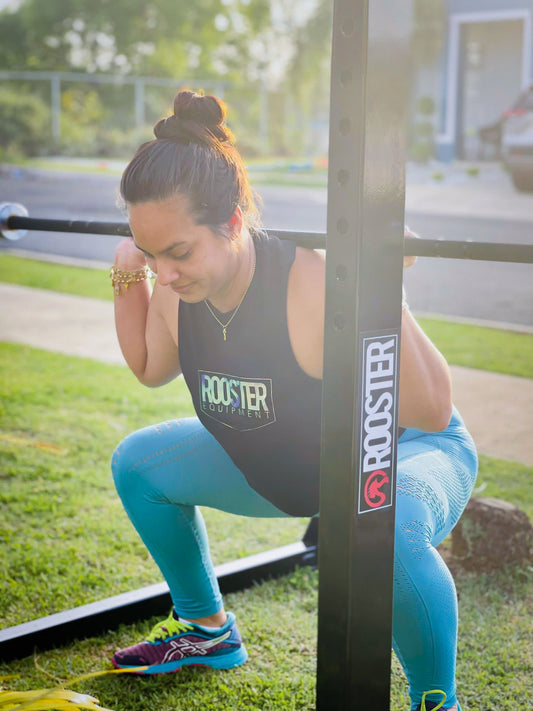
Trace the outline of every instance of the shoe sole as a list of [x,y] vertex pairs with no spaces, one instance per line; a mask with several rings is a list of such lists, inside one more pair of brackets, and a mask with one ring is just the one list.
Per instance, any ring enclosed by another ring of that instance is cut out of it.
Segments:
[[115,668],[125,670],[131,669],[133,674],[145,675],[154,674],[161,674],[177,672],[183,667],[192,666],[200,666],[223,670],[234,668],[243,664],[248,660],[248,654],[246,649],[243,644],[240,648],[232,652],[221,655],[206,658],[205,656],[188,657],[170,662],[142,667],[138,665],[133,666],[129,665],[122,665],[116,662],[114,658],[111,660]]

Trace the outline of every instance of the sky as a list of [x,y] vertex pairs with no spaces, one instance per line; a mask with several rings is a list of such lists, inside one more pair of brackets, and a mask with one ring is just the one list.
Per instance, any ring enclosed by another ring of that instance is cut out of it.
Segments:
[[0,10],[2,10],[6,7],[10,5],[16,5],[21,1],[19,0],[0,0]]

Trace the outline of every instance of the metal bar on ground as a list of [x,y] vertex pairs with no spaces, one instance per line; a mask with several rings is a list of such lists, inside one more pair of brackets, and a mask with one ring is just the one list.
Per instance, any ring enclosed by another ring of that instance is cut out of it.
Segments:
[[[172,604],[167,584],[161,583],[111,597],[5,629],[0,631],[0,661],[7,661],[31,655],[36,648],[42,651],[66,644],[73,640],[96,635],[125,624],[153,616],[167,614]],[[317,565],[316,524],[312,520],[302,541],[216,566],[215,571],[223,594],[244,589],[262,581],[283,576],[304,565]]]
[[[404,238],[404,254],[409,256],[434,257],[506,262],[533,263],[533,244],[497,243],[466,240],[450,240],[442,238]],[[49,231],[67,233],[97,234],[115,236],[132,236],[129,224],[125,222],[114,222],[35,218],[12,215],[6,219],[6,229],[14,230]],[[267,234],[276,236],[280,238],[293,240],[300,246],[315,249],[325,249],[327,244],[326,234],[318,232],[266,229]]]
[[408,94],[406,84],[411,0],[334,0],[329,153],[324,381],[319,542],[319,586],[317,711],[389,710],[392,631],[392,591],[395,505],[395,461],[397,438],[397,409],[405,189],[404,151],[406,106]]

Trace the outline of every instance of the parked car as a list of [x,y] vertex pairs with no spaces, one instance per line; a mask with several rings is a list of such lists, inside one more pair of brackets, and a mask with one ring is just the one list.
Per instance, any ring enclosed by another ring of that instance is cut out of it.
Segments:
[[533,85],[521,93],[513,107],[504,113],[502,121],[501,152],[503,163],[509,171],[514,185],[519,191],[533,192]]
[[483,126],[478,129],[478,160],[497,160],[501,159],[501,139],[503,118],[492,124]]

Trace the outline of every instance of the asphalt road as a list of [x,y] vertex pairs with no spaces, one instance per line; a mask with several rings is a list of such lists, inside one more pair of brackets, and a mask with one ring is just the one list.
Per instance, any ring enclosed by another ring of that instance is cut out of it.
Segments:
[[[417,265],[406,272],[405,282],[413,311],[530,326],[533,326],[532,265],[444,259],[419,258]],[[118,177],[89,174],[11,172],[0,176],[0,202],[21,202],[29,211],[31,217],[120,221],[126,219],[117,206]],[[471,217],[455,217],[444,215],[407,214],[407,223],[423,237],[481,241],[531,243],[532,222],[509,221]],[[264,224],[269,228],[320,231],[326,230],[326,191],[317,189],[258,186],[264,202]],[[0,240],[0,250],[15,246],[19,249],[88,259],[111,264],[118,237],[35,232],[14,243]]]

